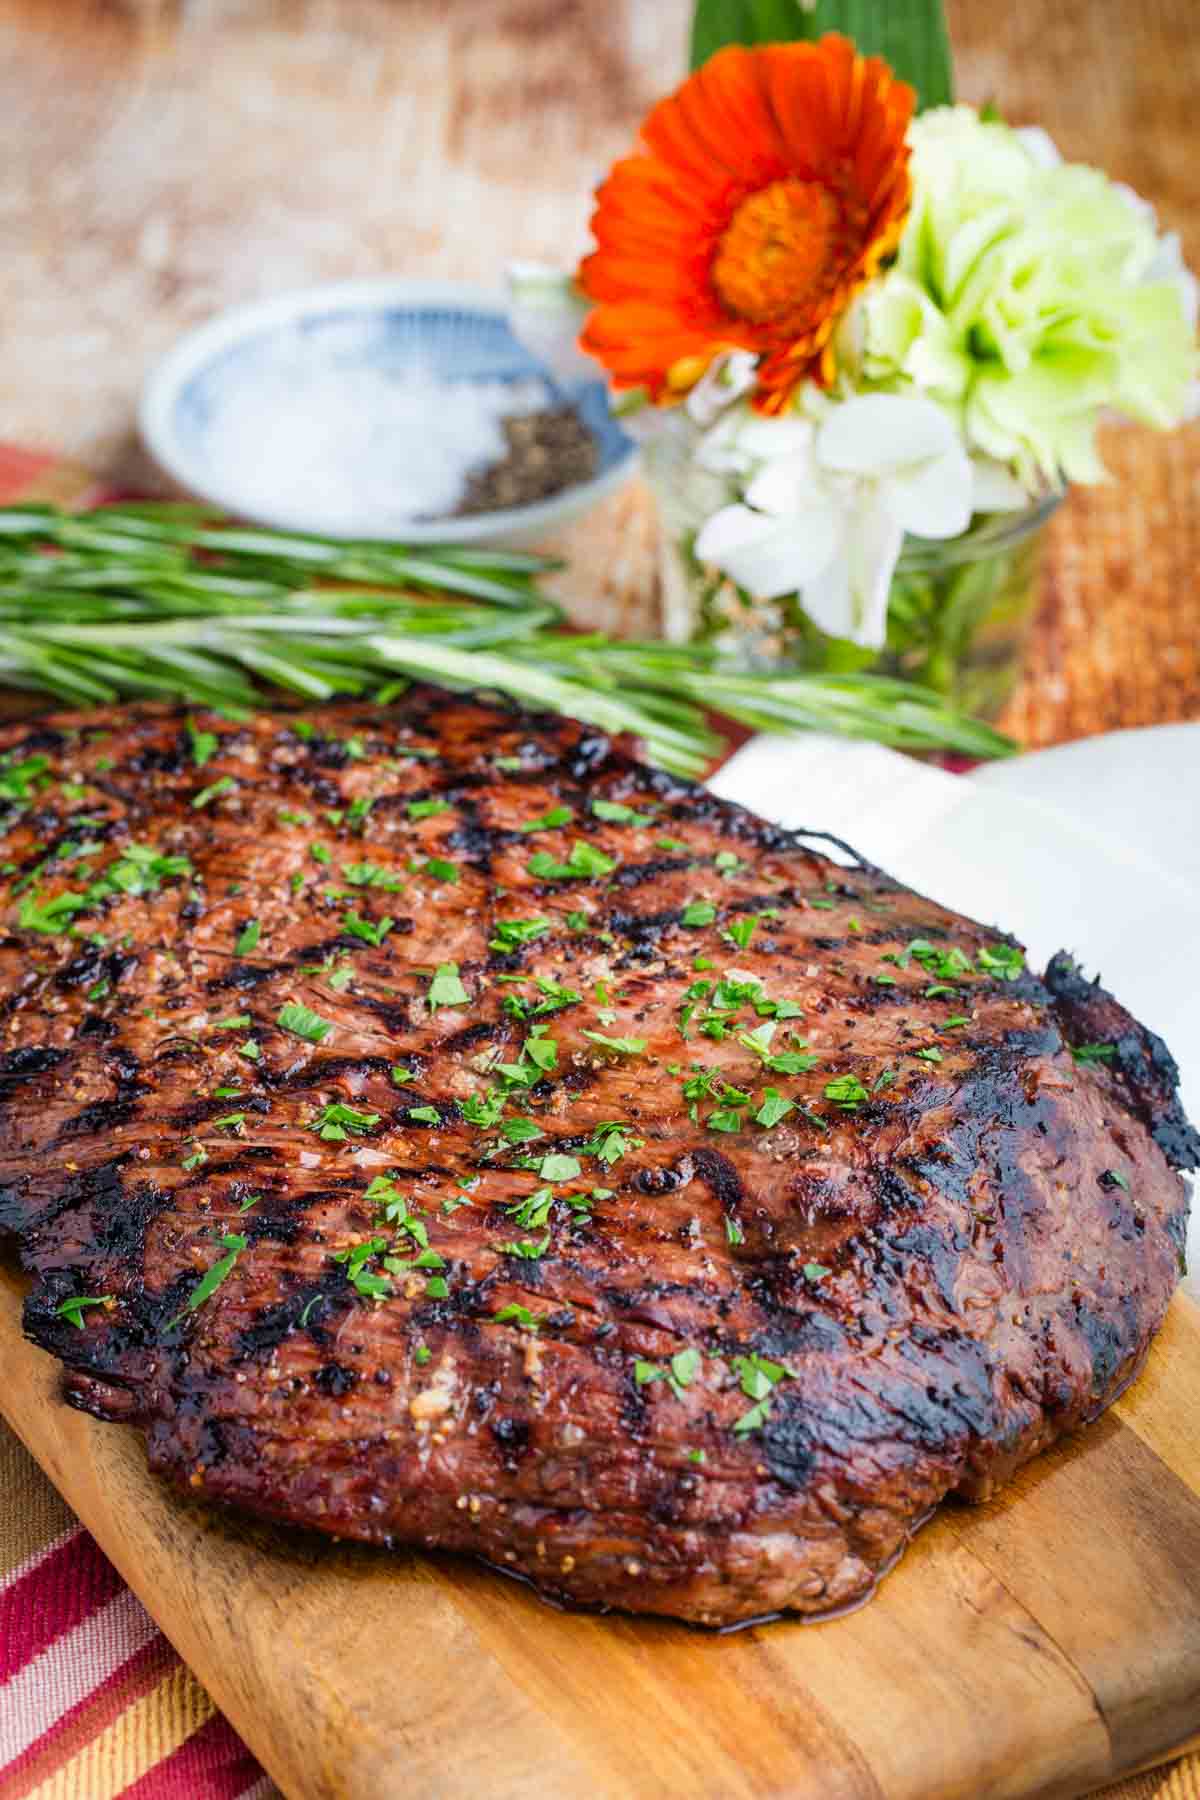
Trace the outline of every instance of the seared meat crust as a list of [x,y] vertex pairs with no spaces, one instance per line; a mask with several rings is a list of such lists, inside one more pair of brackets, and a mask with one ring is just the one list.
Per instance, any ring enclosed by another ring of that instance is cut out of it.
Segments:
[[64,1361],[72,1403],[143,1428],[154,1468],[189,1491],[343,1536],[471,1551],[571,1600],[724,1624],[784,1608],[819,1614],[863,1599],[917,1526],[947,1493],[983,1498],[1034,1453],[1102,1410],[1138,1370],[1176,1284],[1187,1219],[1182,1169],[1200,1160],[1166,1049],[1061,955],[1039,981],[1009,939],[660,772],[588,728],[418,687],[389,707],[353,704],[232,721],[153,706],[48,718],[0,733],[0,1227],[20,1239],[29,1337]]

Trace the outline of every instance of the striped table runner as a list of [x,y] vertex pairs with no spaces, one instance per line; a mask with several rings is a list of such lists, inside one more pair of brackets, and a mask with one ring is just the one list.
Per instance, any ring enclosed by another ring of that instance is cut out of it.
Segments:
[[[116,1572],[7,1427],[0,1421],[0,1800],[277,1800],[277,1790]],[[23,498],[82,505],[103,497],[94,476],[53,456],[0,444],[0,504]],[[1200,1800],[1200,1755],[1105,1789],[1105,1800]],[[403,1769],[399,1769],[397,1793],[403,1793]]]

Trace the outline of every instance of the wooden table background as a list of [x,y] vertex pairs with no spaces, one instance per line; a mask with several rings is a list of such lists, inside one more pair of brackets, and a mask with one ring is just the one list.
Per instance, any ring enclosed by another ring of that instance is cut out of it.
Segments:
[[[183,330],[223,306],[322,279],[383,272],[497,278],[511,254],[570,263],[586,242],[590,189],[612,157],[626,148],[647,102],[681,76],[690,0],[0,0],[0,437],[69,452],[127,483],[148,481],[132,432],[132,404],[143,374]],[[1058,520],[1030,673],[1007,718],[1027,745],[1200,713],[1200,427],[1167,437],[1126,429],[1109,434],[1114,484],[1076,496]],[[961,94],[994,99],[1012,121],[1042,121],[1069,157],[1097,162],[1153,200],[1200,265],[1200,34],[1195,0],[949,0]],[[653,535],[643,495],[632,488],[571,533],[570,599],[577,616],[621,629],[654,626]]]
[[[682,74],[689,0],[0,0],[0,438],[65,452],[121,484],[149,485],[131,423],[142,376],[183,330],[226,305],[324,279],[390,273],[497,278],[511,254],[569,264],[586,243],[590,187],[629,139],[646,104]],[[1107,438],[1114,483],[1073,497],[1055,524],[1044,599],[1028,673],[1006,721],[1028,745],[1200,713],[1200,426],[1165,438],[1122,427]],[[1150,198],[1200,265],[1200,10],[1194,0],[948,0],[962,96],[994,99],[1013,122],[1043,122],[1068,157],[1097,162]],[[654,628],[653,521],[636,485],[572,531],[569,594],[577,616],[622,630]],[[1194,1795],[1196,1776],[1178,1770],[1137,1791]]]

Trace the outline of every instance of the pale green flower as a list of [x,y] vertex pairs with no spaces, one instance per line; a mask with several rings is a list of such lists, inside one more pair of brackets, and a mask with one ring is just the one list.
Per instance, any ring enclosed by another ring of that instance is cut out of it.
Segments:
[[922,392],[957,416],[970,449],[1012,466],[1027,486],[1103,477],[1094,441],[1096,424],[1111,409],[1158,427],[1174,426],[1185,415],[1196,370],[1195,285],[1179,259],[1177,239],[1159,237],[1152,208],[1090,167],[1062,164],[1044,133],[1021,133],[961,106],[924,113],[910,127],[914,202],[893,268],[861,294],[838,335],[846,387]]

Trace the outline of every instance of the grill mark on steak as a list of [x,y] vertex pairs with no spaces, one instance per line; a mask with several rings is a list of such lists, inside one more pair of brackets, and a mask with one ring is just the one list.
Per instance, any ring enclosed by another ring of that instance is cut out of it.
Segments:
[[[33,804],[1,814],[8,879],[0,897],[0,1217],[33,1277],[26,1330],[68,1366],[70,1403],[143,1425],[153,1467],[193,1492],[345,1536],[469,1551],[568,1599],[725,1623],[784,1609],[831,1611],[863,1597],[942,1495],[984,1496],[1044,1443],[1098,1413],[1137,1370],[1173,1290],[1188,1209],[1178,1169],[1200,1160],[1167,1050],[1065,958],[1006,982],[978,970],[978,949],[1013,942],[904,890],[836,839],[774,827],[630,756],[594,729],[417,686],[390,709],[355,703],[317,710],[305,739],[284,715],[194,721],[219,742],[200,774],[182,710],[143,706],[86,718],[0,729],[0,754],[52,758]],[[80,888],[132,847],[187,863],[86,906],[62,933],[20,926],[21,899]],[[753,1052],[744,1038],[770,1018],[743,1002],[724,1018],[712,999],[730,970],[795,1008]],[[538,850],[562,859],[582,839],[614,859],[610,876],[534,880],[526,866]],[[962,951],[973,966],[948,996],[905,953],[914,938]],[[489,949],[499,920],[546,919],[549,929],[509,954]],[[438,966],[456,967],[469,1002],[429,1007]],[[323,1023],[319,1042],[279,1026],[282,1008],[300,1005]],[[83,817],[100,851],[85,864],[59,857]],[[678,1025],[698,952],[709,964],[686,1038]],[[768,1085],[795,1105],[770,1128],[753,1121]],[[813,1070],[770,1070],[797,1037],[819,1061]],[[599,819],[593,798],[627,804],[648,826]],[[539,1037],[556,1045],[549,1065],[512,1078]],[[867,1097],[839,1103],[824,1092],[834,1075],[860,1081]],[[1064,1044],[1111,1043],[1107,1061],[1076,1065]],[[500,1117],[472,1124],[485,1095],[510,1084]],[[235,785],[198,814],[195,793],[226,774]],[[721,933],[772,908],[745,947]],[[350,912],[382,927],[376,945],[344,928]],[[682,925],[693,899],[713,904],[712,926]],[[689,1105],[681,1085],[703,1071],[713,1091]],[[64,1302],[113,1295],[72,1323]],[[455,863],[458,881],[422,874],[429,858]],[[253,918],[260,941],[240,958],[234,944]],[[569,825],[521,829],[560,806]],[[561,986],[582,998],[536,1011]],[[664,831],[687,849],[657,854]]]

